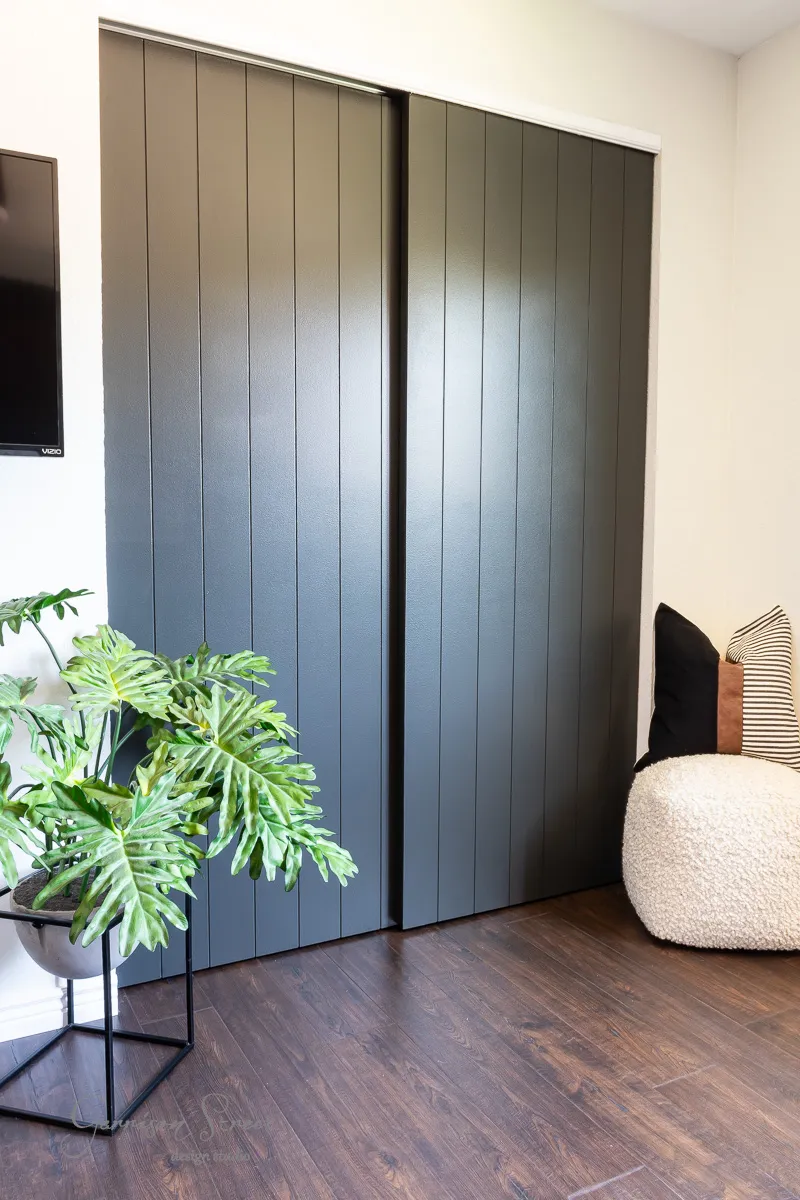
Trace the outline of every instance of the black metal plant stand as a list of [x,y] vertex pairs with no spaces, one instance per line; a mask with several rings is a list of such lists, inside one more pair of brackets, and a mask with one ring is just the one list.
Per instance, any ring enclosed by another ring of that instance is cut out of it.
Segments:
[[[22,1062],[18,1064],[0,1080],[0,1089],[27,1069],[51,1047],[72,1031],[103,1037],[104,1047],[106,1120],[95,1124],[79,1122],[74,1118],[13,1107],[0,1103],[0,1116],[12,1116],[108,1136],[113,1135],[132,1115],[174,1068],[193,1049],[195,1040],[192,966],[191,898],[187,894],[185,904],[187,927],[185,938],[185,986],[187,1033],[186,1039],[169,1037],[113,1028],[110,932],[122,919],[122,912],[116,916],[102,936],[104,1019],[102,1028],[76,1022],[74,1018],[74,985],[71,979],[67,981],[67,1023]],[[122,1039],[175,1047],[176,1052],[149,1082],[119,1114],[116,1110],[114,1070],[114,1039]],[[45,912],[34,915],[0,910],[0,919],[29,922],[38,927],[46,925],[70,927],[71,919],[50,916]],[[0,890],[0,898],[9,893],[10,887]]]

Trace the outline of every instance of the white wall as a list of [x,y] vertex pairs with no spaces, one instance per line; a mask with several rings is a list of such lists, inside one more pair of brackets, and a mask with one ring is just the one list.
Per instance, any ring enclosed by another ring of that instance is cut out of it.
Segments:
[[800,81],[800,30],[799,26],[771,40],[740,59],[734,260],[733,361],[730,424],[728,435],[727,577],[733,625],[740,625],[777,602],[787,607],[797,638],[800,634],[800,559],[797,542],[797,519],[800,514],[800,371],[797,358],[800,341]]
[[[106,609],[103,474],[98,93],[96,11],[86,4],[4,3],[0,24],[0,147],[58,157],[61,255],[65,459],[0,458],[0,598],[65,586],[93,588],[95,595],[82,606],[86,629],[103,619]],[[61,1023],[62,988],[36,967],[18,945],[10,922],[0,922],[0,1039]],[[42,699],[55,699],[60,688],[43,643],[29,630],[23,639],[8,635],[0,654],[0,672],[43,676]],[[55,621],[59,651],[68,653],[70,636],[80,627],[74,620],[60,627]],[[15,768],[28,757],[26,741],[17,740],[10,755]]]
[[[54,0],[44,4],[5,4],[0,39],[0,148],[55,156],[58,160],[61,289],[62,293],[62,371],[64,394],[65,458],[59,459],[0,457],[0,509],[3,515],[0,548],[0,598],[65,587],[92,589],[94,595],[81,603],[82,621],[48,619],[47,630],[62,657],[68,656],[71,636],[105,618],[106,608],[101,310],[97,15],[85,5],[64,5]],[[59,682],[44,643],[29,629],[20,638],[8,633],[0,653],[0,672],[42,677],[41,700],[58,700],[66,691]],[[17,739],[10,755],[15,766],[26,758],[26,742]]]
[[[93,587],[97,596],[84,609],[86,625],[102,617],[105,610],[102,434],[97,23],[99,16],[387,84],[537,118],[545,107],[648,131],[661,137],[650,448],[644,625],[649,628],[654,602],[665,598],[723,641],[728,628],[719,604],[728,470],[720,434],[727,394],[725,363],[731,273],[736,67],[732,58],[650,30],[577,0],[344,0],[224,0],[69,0],[5,0],[0,41],[0,147],[57,156],[59,161],[65,422],[65,460],[0,459],[0,502],[3,514],[0,595],[68,585]],[[0,670],[27,672],[40,668],[40,656],[27,645],[0,651]],[[4,954],[0,929],[0,988],[22,969]],[[649,647],[645,645],[642,717],[649,707]]]
[[[99,153],[96,13],[83,4],[65,5],[52,0],[48,3],[4,3],[0,44],[0,148],[57,156],[59,177],[65,440],[65,459],[0,458],[0,504],[3,513],[0,592],[4,597],[59,586],[89,587],[98,594],[85,608],[88,624],[102,616],[106,607],[105,588],[99,195]],[[28,663],[29,649],[19,655],[12,643],[0,653],[0,671],[24,670]],[[37,648],[32,664],[37,669],[43,661]]]

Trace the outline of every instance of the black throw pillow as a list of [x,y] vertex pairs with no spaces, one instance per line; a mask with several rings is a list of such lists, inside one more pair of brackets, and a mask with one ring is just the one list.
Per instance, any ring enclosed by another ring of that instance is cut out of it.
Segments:
[[720,655],[707,636],[695,625],[663,602],[658,607],[655,618],[655,684],[654,707],[649,736],[649,751],[636,765],[636,771],[669,757],[716,753],[718,749],[718,704]]

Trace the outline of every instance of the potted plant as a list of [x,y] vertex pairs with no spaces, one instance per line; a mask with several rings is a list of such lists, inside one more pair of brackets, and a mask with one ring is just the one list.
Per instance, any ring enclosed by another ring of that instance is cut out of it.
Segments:
[[[297,733],[262,690],[273,671],[267,658],[247,650],[233,654],[212,654],[205,643],[195,654],[174,660],[136,647],[125,635],[103,624],[94,634],[73,639],[75,654],[64,667],[41,623],[46,615],[62,618],[87,591],[62,590],[0,603],[0,638],[29,624],[45,642],[71,694],[64,705],[33,703],[37,680],[0,675],[0,864],[18,911],[57,913],[71,917],[70,928],[14,922],[23,945],[42,968],[66,978],[85,978],[102,973],[99,938],[121,910],[123,919],[110,931],[116,966],[140,944],[150,949],[169,943],[168,925],[185,930],[186,918],[170,893],[191,893],[190,881],[202,862],[237,841],[231,869],[235,874],[248,865],[251,879],[284,873],[287,891],[295,885],[306,852],[327,881],[329,869],[344,886],[357,869],[350,856],[319,823],[323,811],[312,803],[314,768],[297,760],[291,741]],[[12,787],[11,768],[3,756],[16,723],[28,729],[33,762],[23,768],[28,779]],[[146,752],[123,783],[114,775],[121,747],[142,730],[148,735]],[[12,846],[32,858],[34,874],[19,882]],[[218,832],[205,850],[192,839],[206,834],[211,815],[218,814]]]

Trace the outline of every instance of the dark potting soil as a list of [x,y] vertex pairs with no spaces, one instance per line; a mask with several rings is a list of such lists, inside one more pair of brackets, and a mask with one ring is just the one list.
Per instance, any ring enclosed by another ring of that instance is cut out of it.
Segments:
[[[21,880],[13,892],[15,902],[25,907],[33,909],[33,901],[44,886],[47,880],[47,873],[43,870],[39,870]],[[81,885],[80,877],[70,885],[69,889],[48,899],[39,911],[59,912],[73,912],[77,909]]]

